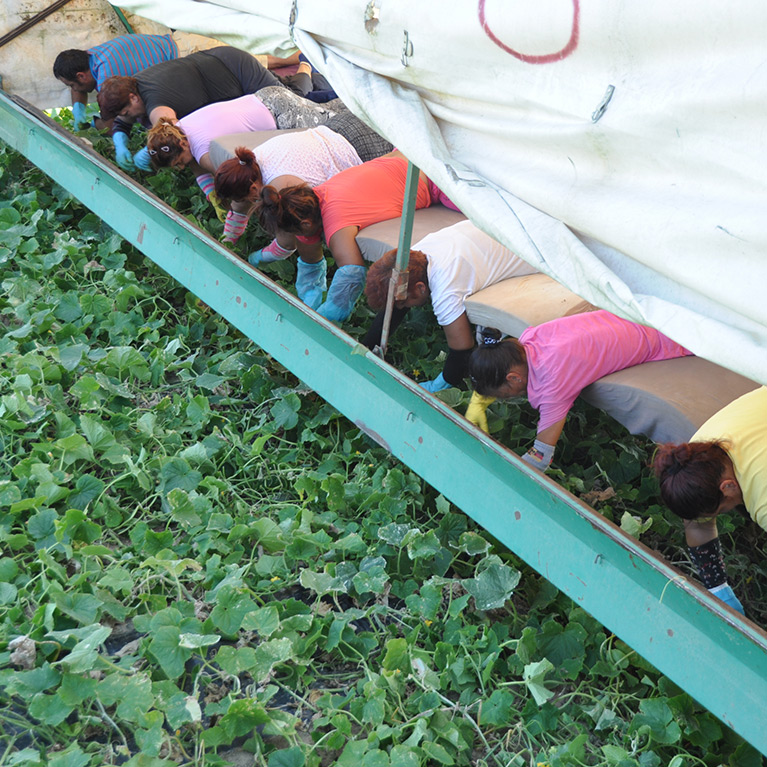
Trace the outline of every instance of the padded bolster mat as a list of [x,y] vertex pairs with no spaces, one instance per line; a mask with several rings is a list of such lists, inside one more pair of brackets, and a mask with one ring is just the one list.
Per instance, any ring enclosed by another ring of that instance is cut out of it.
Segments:
[[687,442],[705,421],[736,398],[758,387],[756,382],[700,357],[685,357],[644,363],[606,376],[585,388],[581,394],[586,401],[608,413],[634,434],[644,434],[656,442]]
[[225,161],[234,157],[236,148],[243,146],[250,149],[258,146],[276,136],[303,131],[307,129],[301,129],[273,130],[235,133],[217,137],[211,142],[209,151],[211,161],[216,168]]
[[[359,247],[364,259],[371,262],[379,259],[382,255],[398,246],[401,218],[396,218],[383,221],[364,228],[359,231],[356,238]],[[459,212],[438,204],[415,211],[411,243],[415,244],[428,234],[435,232],[466,219],[465,216]]]
[[528,327],[541,324],[557,318],[596,309],[592,305],[545,274],[537,273],[508,279],[477,292],[464,300],[468,318],[474,324],[497,328],[509,335],[517,337]]

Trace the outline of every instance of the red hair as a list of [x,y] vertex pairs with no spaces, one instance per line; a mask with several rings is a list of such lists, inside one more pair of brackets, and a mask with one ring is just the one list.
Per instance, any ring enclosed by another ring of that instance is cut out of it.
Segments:
[[303,184],[284,188],[281,192],[271,185],[264,186],[261,190],[259,203],[257,207],[257,214],[262,227],[268,232],[274,235],[278,230],[299,235],[303,233],[302,223],[307,222],[314,224],[321,224],[321,216],[319,200],[311,187],[306,184]]
[[[368,271],[366,279],[365,294],[371,309],[378,312],[385,306],[388,294],[390,280],[396,261],[397,249],[388,252],[372,264]],[[428,288],[428,263],[427,256],[419,251],[411,250],[408,265],[408,291],[409,297],[415,297],[415,285],[419,282],[423,282]]]
[[250,199],[252,185],[256,184],[260,189],[263,183],[263,179],[260,167],[252,151],[244,147],[237,147],[235,151],[235,157],[225,161],[218,167],[215,176],[215,190],[219,199],[236,200]]
[[138,83],[133,77],[113,76],[106,79],[99,90],[97,97],[102,119],[107,120],[115,118],[124,107],[128,106],[130,93],[139,96]]
[[671,511],[684,519],[693,520],[702,517],[713,516],[724,498],[720,488],[721,478],[729,464],[730,460],[722,442],[716,441],[661,445],[656,452],[653,463],[653,468],[659,484],[661,498]]

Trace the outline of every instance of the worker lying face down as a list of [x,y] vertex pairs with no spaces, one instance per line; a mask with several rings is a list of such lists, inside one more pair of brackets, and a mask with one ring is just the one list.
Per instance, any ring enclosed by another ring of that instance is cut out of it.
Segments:
[[627,321],[603,310],[562,317],[527,329],[518,338],[501,339],[501,333],[494,329],[485,330],[481,344],[472,354],[469,364],[470,377],[475,392],[466,413],[468,419],[487,431],[486,408],[497,398],[527,397],[531,405],[540,412],[535,445],[522,457],[528,464],[543,471],[550,465],[568,413],[583,388],[606,375],[641,363],[690,355],[689,351],[656,330]]
[[687,443],[662,445],[655,454],[654,467],[662,499],[669,509],[684,520],[686,540],[691,559],[705,587],[727,604],[742,613],[743,607],[728,583],[717,525],[717,517],[743,504],[753,520],[767,531],[767,387],[761,387],[736,399],[706,421]]
[[[431,302],[437,321],[444,331],[448,346],[448,355],[442,372],[434,380],[420,384],[429,391],[436,392],[453,386],[465,389],[464,379],[468,376],[468,359],[474,344],[474,334],[464,307],[465,299],[478,291],[504,280],[533,273],[538,271],[511,251],[486,234],[470,221],[465,220],[428,235],[412,246],[408,267],[408,298],[396,304],[392,317],[392,329],[400,323],[409,309]],[[363,341],[370,349],[380,344],[384,312],[391,276],[396,260],[396,251],[391,251],[380,258],[368,270],[365,292],[370,307],[379,312]]]
[[[360,229],[401,215],[408,168],[408,161],[398,150],[342,171],[313,189],[304,184],[278,190],[272,186],[263,186],[257,208],[260,225],[279,240],[282,233],[295,234],[298,250],[296,287],[299,298],[329,320],[341,322],[348,318],[365,285],[366,271],[356,237]],[[420,172],[415,205],[418,210],[439,203],[455,207],[424,174]],[[323,239],[331,252],[337,268],[323,302],[326,280]]]

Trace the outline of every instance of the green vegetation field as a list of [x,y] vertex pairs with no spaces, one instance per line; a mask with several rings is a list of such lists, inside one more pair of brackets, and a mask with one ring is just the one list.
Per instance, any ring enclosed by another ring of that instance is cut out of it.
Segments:
[[[762,757],[614,636],[378,446],[277,363],[168,277],[14,151],[0,149],[0,767],[69,767],[257,764],[269,767],[402,767],[468,765],[495,767],[760,767]],[[569,421],[552,477],[687,570],[679,529],[656,504],[647,465],[652,447],[580,404]],[[724,529],[735,587],[755,620],[764,622],[765,556],[748,524],[737,516]],[[444,341],[430,311],[414,311],[392,342],[393,361],[410,374],[434,377]],[[191,179],[166,172],[140,181],[218,237],[222,228]],[[533,433],[534,411],[501,403],[491,414],[494,435],[513,448],[528,443]],[[359,336],[372,315],[361,304],[347,329]],[[291,285],[292,264],[267,267],[269,275]],[[237,252],[245,253],[263,241],[253,225]],[[468,397],[451,392],[447,399],[460,409]],[[89,132],[97,147],[109,155],[108,142]]]

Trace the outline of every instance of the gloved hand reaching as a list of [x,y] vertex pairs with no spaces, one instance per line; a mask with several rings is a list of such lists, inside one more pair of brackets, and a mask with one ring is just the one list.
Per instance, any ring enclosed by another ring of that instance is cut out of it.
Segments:
[[488,434],[489,431],[486,410],[497,398],[485,395],[481,395],[474,391],[466,411],[465,418]]
[[148,147],[144,147],[133,156],[133,161],[136,167],[144,171],[148,171],[152,170],[152,166]]
[[444,378],[441,372],[436,378],[430,381],[423,382],[419,384],[422,388],[431,393],[435,393],[452,387]]
[[82,124],[88,124],[86,118],[86,104],[81,102],[74,102],[72,106],[74,129],[78,130]]
[[116,158],[116,162],[123,170],[128,171],[135,170],[132,153],[129,147],[129,139],[128,134],[121,132],[117,132],[113,134],[113,140],[115,148]]

